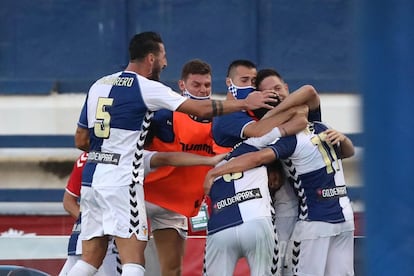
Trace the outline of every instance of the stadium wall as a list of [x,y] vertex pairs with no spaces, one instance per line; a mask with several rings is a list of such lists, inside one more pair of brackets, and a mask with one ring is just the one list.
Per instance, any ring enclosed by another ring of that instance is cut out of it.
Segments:
[[100,0],[96,1],[64,0],[59,1],[47,0],[38,1],[24,0],[19,1],[3,0],[0,14],[0,94],[37,94],[85,92],[93,81],[99,76],[120,70],[125,66],[128,60],[127,50],[129,40],[133,34],[153,29],[161,34],[165,42],[169,64],[162,77],[162,81],[175,86],[183,64],[191,58],[201,58],[212,64],[213,72],[213,89],[221,94],[225,90],[224,81],[228,64],[235,59],[246,58],[256,62],[259,67],[273,67],[280,71],[293,89],[304,83],[312,83],[319,91],[339,93],[358,93],[355,44],[357,34],[355,23],[355,0],[300,0],[296,1],[278,0],[201,0],[197,1],[183,0]]

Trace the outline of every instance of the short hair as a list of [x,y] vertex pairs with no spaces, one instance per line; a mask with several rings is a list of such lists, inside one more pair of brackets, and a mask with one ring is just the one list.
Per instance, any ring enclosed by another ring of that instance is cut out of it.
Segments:
[[181,78],[182,80],[186,80],[190,74],[198,74],[202,75],[211,74],[212,70],[211,71],[211,66],[207,63],[199,59],[194,59],[189,61],[183,66],[181,74]]
[[270,68],[266,68],[268,69],[262,69],[258,71],[256,78],[255,84],[257,88],[259,87],[262,81],[266,78],[270,76],[275,76],[279,78],[279,79],[283,81],[283,79],[279,73],[274,69]]
[[151,53],[158,55],[160,52],[160,44],[163,43],[160,35],[155,32],[150,31],[146,32],[143,32],[135,35],[130,41],[129,47],[129,51],[130,61],[137,60],[141,60]]
[[[279,174],[280,179],[279,182],[282,185],[287,185],[285,184],[284,184],[286,179],[286,173],[283,167],[282,163],[280,159],[277,159],[268,164],[266,166],[268,173],[270,172],[274,172]],[[273,198],[277,190],[278,191],[279,190],[281,186],[275,189],[276,188],[273,188],[269,187],[269,191],[272,198]]]
[[234,71],[237,67],[242,66],[249,68],[257,68],[256,64],[255,64],[249,60],[239,59],[240,60],[235,60],[229,64],[227,72],[227,77],[230,77],[231,73],[232,75]]

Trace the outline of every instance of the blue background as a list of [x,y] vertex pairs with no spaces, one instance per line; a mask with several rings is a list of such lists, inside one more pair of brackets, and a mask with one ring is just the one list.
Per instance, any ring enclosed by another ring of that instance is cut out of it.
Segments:
[[235,59],[244,58],[254,61],[260,68],[273,67],[280,71],[293,89],[305,83],[312,83],[321,92],[357,92],[357,83],[355,51],[355,40],[356,34],[354,0],[300,0],[296,1],[282,0],[197,0],[98,0],[94,1],[66,0],[21,0],[17,1],[3,0],[0,11],[0,93],[35,93],[46,94],[53,90],[61,93],[70,92],[85,92],[96,78],[122,69],[128,62],[128,41],[135,33],[151,30],[159,32],[162,36],[166,47],[169,65],[162,75],[162,81],[175,87],[183,64],[193,58],[200,58],[210,63],[213,69],[213,88],[215,92],[225,92],[225,77],[228,64]]

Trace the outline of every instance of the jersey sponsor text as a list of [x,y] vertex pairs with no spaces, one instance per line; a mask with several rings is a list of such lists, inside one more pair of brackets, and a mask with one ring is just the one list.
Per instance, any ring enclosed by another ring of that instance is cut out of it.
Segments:
[[118,165],[119,161],[121,155],[116,153],[112,153],[98,152],[93,151],[88,154],[88,161],[96,163],[100,163],[109,164]]
[[323,199],[328,199],[342,197],[347,195],[347,193],[346,186],[338,186],[338,187],[322,189],[318,189],[317,192],[320,198]]
[[215,211],[217,212],[226,207],[243,202],[249,200],[258,198],[262,198],[262,196],[259,188],[254,188],[256,189],[252,189],[236,193],[235,195],[231,197],[225,198],[217,202],[214,206]]

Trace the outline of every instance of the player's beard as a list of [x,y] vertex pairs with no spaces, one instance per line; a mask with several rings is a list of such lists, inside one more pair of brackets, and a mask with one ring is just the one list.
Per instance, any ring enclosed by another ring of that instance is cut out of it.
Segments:
[[158,61],[159,60],[155,60],[158,62],[154,62],[154,63],[151,73],[149,77],[149,79],[157,81],[161,80],[160,79],[160,74],[162,70],[163,69]]

